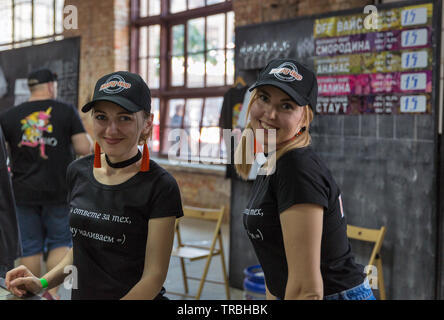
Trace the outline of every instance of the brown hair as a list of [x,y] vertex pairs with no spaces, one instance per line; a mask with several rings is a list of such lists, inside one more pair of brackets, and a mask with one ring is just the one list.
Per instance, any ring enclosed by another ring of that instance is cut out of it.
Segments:
[[[252,159],[254,159],[254,150],[253,145],[254,137],[254,133],[250,122],[249,121],[243,132],[240,140],[235,151],[234,159],[236,172],[242,179],[247,180],[252,166]],[[263,167],[272,172],[271,161],[273,158],[274,163],[283,155],[292,149],[305,147],[311,144],[311,137],[309,133],[309,127],[314,117],[311,107],[307,105],[304,107],[304,113],[302,121],[302,126],[306,129],[294,140],[277,149],[275,154],[271,157],[269,156]],[[252,92],[247,110],[247,120],[252,106],[252,105],[259,97],[256,89]]]

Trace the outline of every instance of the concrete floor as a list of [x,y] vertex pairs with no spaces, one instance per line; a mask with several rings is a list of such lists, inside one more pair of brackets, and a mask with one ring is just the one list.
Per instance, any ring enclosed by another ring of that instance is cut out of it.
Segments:
[[[205,246],[210,246],[213,233],[212,224],[206,221],[202,221],[193,219],[181,218],[181,233],[182,241]],[[172,300],[194,300],[191,298],[187,298],[171,294],[168,292],[184,292],[182,276],[182,272],[180,266],[180,259],[171,257],[167,278],[164,285],[167,291],[166,296]],[[206,282],[204,286],[200,300],[226,300],[225,286]],[[220,255],[213,258],[209,268],[207,279],[218,281],[223,281]],[[203,272],[205,264],[205,259],[192,262],[186,261],[185,263],[187,274],[194,277],[200,277]],[[222,231],[225,259],[225,263],[228,273],[229,245],[229,223],[222,224]],[[231,300],[243,300],[243,291],[235,288],[230,288],[230,296]],[[197,292],[199,281],[193,280],[188,280],[189,294],[195,295]],[[61,285],[59,291],[62,300],[70,300],[71,292]]]
[[[210,247],[213,233],[213,224],[206,221],[197,220],[193,219],[181,218],[181,237],[183,242]],[[188,300],[193,298],[185,298],[181,296],[176,296],[168,293],[169,291],[176,292],[184,292],[181,267],[179,258],[171,257],[167,279],[164,285],[167,291],[167,296],[172,300]],[[221,284],[215,284],[207,282],[204,286],[202,293],[201,300],[226,300],[225,286]],[[221,266],[221,260],[220,256],[216,256],[212,259],[206,279],[218,281],[223,281],[223,275]],[[192,262],[186,261],[185,264],[187,275],[194,277],[200,277],[203,273],[206,260],[204,259]],[[225,266],[228,273],[229,245],[229,223],[221,225],[225,258]],[[235,288],[230,288],[230,296],[231,300],[239,300],[243,299],[243,291]],[[188,280],[189,294],[195,295],[197,292],[199,281],[193,280]]]

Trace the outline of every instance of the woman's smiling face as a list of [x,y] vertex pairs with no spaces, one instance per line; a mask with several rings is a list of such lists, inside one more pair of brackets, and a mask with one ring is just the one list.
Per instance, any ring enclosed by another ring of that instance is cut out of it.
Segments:
[[149,122],[143,120],[143,116],[140,111],[136,113],[131,113],[118,105],[107,101],[99,101],[94,105],[93,122],[93,129],[95,138],[103,150],[113,162],[125,160],[130,156],[134,155],[137,151],[138,142],[141,134],[149,129]]
[[[304,108],[300,106],[284,92],[278,88],[270,85],[265,85],[257,88],[257,95],[255,101],[251,104],[250,119],[257,141],[268,147],[268,130],[276,129],[276,146],[295,137],[303,125]],[[264,130],[264,134],[258,134],[258,129]]]

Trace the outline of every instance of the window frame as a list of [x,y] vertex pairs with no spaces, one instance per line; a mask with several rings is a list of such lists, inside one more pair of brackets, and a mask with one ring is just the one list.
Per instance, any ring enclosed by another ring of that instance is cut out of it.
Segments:
[[[48,35],[44,36],[35,37],[35,21],[34,17],[35,9],[35,0],[30,0],[31,8],[31,38],[28,38],[16,41],[15,38],[15,17],[16,5],[21,4],[16,0],[10,0],[11,2],[12,13],[11,18],[12,22],[11,29],[11,36],[12,42],[4,43],[0,43],[0,51],[18,48],[40,44],[42,40],[47,40],[47,42],[58,40],[63,38],[63,27],[61,33],[56,33],[57,27],[57,0],[52,0],[52,8],[53,12],[52,21],[52,29],[53,33]],[[62,14],[62,24],[63,22],[63,13]],[[63,11],[64,5],[63,2],[62,10]]]
[[[140,0],[131,0],[130,47],[130,71],[139,74],[139,43],[140,35],[139,28],[155,25],[160,25],[159,88],[150,89],[152,98],[159,98],[159,152],[155,155],[160,158],[167,158],[168,154],[162,153],[164,136],[165,130],[171,128],[167,125],[168,111],[169,111],[168,104],[171,99],[184,99],[186,105],[186,99],[202,98],[201,116],[199,126],[199,131],[208,126],[202,126],[203,116],[205,109],[206,98],[223,97],[226,92],[233,85],[227,83],[227,65],[225,62],[225,72],[224,85],[206,87],[207,79],[207,72],[205,72],[204,79],[204,87],[190,88],[186,87],[187,81],[187,72],[184,73],[184,82],[183,86],[170,86],[172,78],[170,59],[173,55],[171,34],[174,26],[184,24],[185,26],[184,34],[185,40],[184,48],[185,70],[188,56],[187,47],[187,22],[192,19],[206,17],[217,14],[225,14],[225,47],[223,48],[225,57],[227,57],[227,17],[226,13],[233,11],[232,0],[227,0],[223,2],[215,4],[174,13],[169,13],[169,0],[161,0],[161,10],[159,15],[143,17],[139,17],[140,4]],[[204,53],[204,61],[206,61],[206,54],[211,50],[207,50],[206,37],[205,31]],[[185,118],[186,106],[185,107],[183,118]],[[182,119],[182,129],[183,127],[184,119]],[[199,153],[200,151],[200,141],[199,143]],[[222,142],[222,133],[220,141]]]

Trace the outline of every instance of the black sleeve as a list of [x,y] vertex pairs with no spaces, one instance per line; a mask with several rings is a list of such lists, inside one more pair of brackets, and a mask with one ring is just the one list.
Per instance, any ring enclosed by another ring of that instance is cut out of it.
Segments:
[[149,218],[158,218],[171,216],[175,216],[178,218],[183,216],[181,197],[179,188],[176,181],[170,174],[165,174],[160,177],[159,182],[156,186],[152,200],[152,207],[151,214]]
[[20,242],[18,222],[16,214],[15,199],[9,173],[6,162],[7,155],[1,126],[0,128],[0,178],[2,182],[0,185],[0,251],[0,266],[5,265],[9,266],[13,264],[14,260],[22,255],[22,250]]
[[223,101],[223,102],[220,114],[219,125],[222,129],[231,129],[232,127],[232,108],[231,97],[233,92],[233,88],[231,88],[224,94]]
[[289,157],[278,164],[274,178],[274,188],[278,206],[279,214],[296,204],[301,204],[306,203],[317,204],[328,209],[329,187],[321,172],[322,172],[315,162],[310,159],[297,159]]
[[0,127],[1,127],[3,131],[2,132],[3,138],[5,141],[6,143],[8,140],[7,133],[7,129],[6,124],[7,126],[7,121],[5,121],[5,112],[1,112],[3,113],[0,113]]
[[74,181],[73,176],[73,165],[75,161],[73,161],[68,165],[66,173],[67,192],[67,200],[68,206],[71,201],[71,189],[72,191]]
[[76,134],[85,132],[85,130],[82,122],[78,113],[78,112],[74,106],[71,105],[69,106],[72,112],[71,121],[71,136]]

